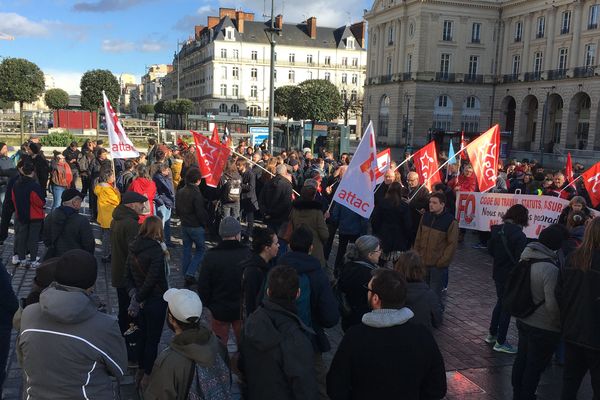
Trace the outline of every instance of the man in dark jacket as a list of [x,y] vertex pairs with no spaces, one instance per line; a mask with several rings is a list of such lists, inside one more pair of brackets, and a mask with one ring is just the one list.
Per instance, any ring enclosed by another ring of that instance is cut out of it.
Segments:
[[258,227],[254,231],[252,237],[252,256],[242,263],[243,274],[242,279],[242,318],[244,319],[257,309],[262,302],[264,295],[264,286],[269,268],[269,262],[276,257],[279,249],[279,244],[277,236],[271,229]]
[[44,259],[60,256],[67,251],[75,249],[81,249],[94,255],[95,245],[95,241],[89,220],[85,217],[79,214],[84,195],[75,189],[68,189],[63,192],[61,199],[62,204],[51,212],[46,218],[44,222],[43,235],[43,240],[47,249]]
[[413,312],[404,306],[407,292],[406,282],[399,271],[378,269],[368,285],[368,301],[373,311],[364,315],[361,324],[351,327],[344,336],[333,359],[327,378],[327,392],[331,400],[364,399],[422,399],[435,400],[444,398],[447,388],[444,361],[434,338],[424,325],[411,323]]
[[81,153],[77,147],[77,143],[78,142],[74,141],[61,153],[65,156],[65,160],[71,168],[72,176],[72,183],[71,187],[76,189],[76,182],[79,175],[79,169],[78,160]]
[[0,263],[0,397],[2,393],[2,387],[6,377],[6,366],[10,348],[12,327],[13,327],[12,321],[13,317],[19,306],[18,300],[13,290],[11,283],[12,278],[5,268],[1,261]]
[[254,225],[255,212],[259,209],[256,190],[256,176],[249,167],[248,161],[244,159],[238,159],[236,163],[238,171],[242,178],[241,190],[242,189],[240,206],[242,211],[245,216],[247,224],[247,228],[245,234],[246,238],[251,237]]
[[422,216],[428,210],[429,196],[428,191],[426,187],[420,188],[419,176],[416,172],[412,171],[407,176],[406,198],[409,202],[409,206],[411,211],[411,220],[412,224],[411,235],[411,244],[414,243],[417,232]]
[[338,306],[327,276],[318,259],[309,254],[312,248],[313,236],[312,232],[306,226],[301,226],[292,233],[290,240],[290,246],[291,250],[278,260],[278,264],[290,266],[296,270],[302,282],[303,276],[308,278],[308,288],[302,289],[309,292],[308,302],[304,302],[302,296],[297,303],[299,314],[305,325],[313,329],[315,334],[311,336],[315,357],[315,367],[322,397],[326,395],[325,380],[327,370],[321,354],[328,351],[332,348],[323,328],[331,328],[337,324],[340,318]]
[[121,203],[117,206],[113,212],[113,219],[111,223],[111,271],[112,285],[117,291],[119,307],[118,317],[120,330],[123,334],[129,327],[129,321],[128,310],[130,303],[130,297],[128,293],[128,288],[127,257],[129,249],[129,244],[134,240],[138,233],[139,229],[139,215],[143,214],[144,204],[147,200],[146,197],[135,192],[125,192],[121,198]]
[[0,141],[0,209],[4,201],[7,190],[7,185],[10,178],[19,174],[13,162],[13,160],[8,157],[8,148],[6,144]]
[[200,271],[198,282],[198,292],[203,303],[212,312],[212,328],[223,344],[227,345],[230,327],[232,327],[238,344],[240,337],[241,330],[240,307],[242,290],[241,286],[243,271],[242,262],[249,258],[251,254],[248,247],[240,243],[241,237],[241,226],[238,220],[233,217],[229,216],[223,219],[219,226],[219,233],[222,239],[221,243],[206,252]]
[[163,223],[165,242],[167,245],[171,245],[171,228],[170,224],[172,211],[175,205],[175,191],[171,175],[171,170],[167,162],[159,164],[156,172],[153,177],[153,180],[156,186],[156,194],[154,200],[157,214],[161,219]]
[[[176,212],[180,219],[181,223],[181,232],[183,243],[182,266],[186,287],[196,283],[196,274],[204,256],[205,248],[205,232],[208,222],[208,215],[205,205],[204,198],[200,190],[199,186],[201,182],[201,174],[199,168],[192,168],[187,171],[185,178],[186,185],[177,191],[176,196]],[[195,245],[195,251],[194,256],[192,259],[192,245]]]
[[246,376],[248,385],[245,397],[249,400],[275,399],[280,400],[314,400],[319,399],[310,340],[306,337],[311,334],[311,330],[305,326],[297,315],[294,301],[299,295],[299,277],[293,268],[285,266],[277,266],[270,271],[266,291],[267,297],[262,305],[249,317],[245,323],[241,347],[240,368]]
[[260,209],[263,216],[268,227],[278,232],[283,222],[289,218],[292,205],[292,185],[287,176],[287,167],[283,164],[276,166],[276,176],[265,184],[260,194]]

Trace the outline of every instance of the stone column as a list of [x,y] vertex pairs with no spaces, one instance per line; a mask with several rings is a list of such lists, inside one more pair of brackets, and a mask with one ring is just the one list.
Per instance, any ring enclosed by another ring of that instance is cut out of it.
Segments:
[[[582,28],[582,19],[583,9],[582,11],[583,2],[574,3],[574,14],[571,21],[571,30],[573,39],[571,49],[571,53],[569,56],[569,66],[571,69],[577,67],[580,61],[579,51],[580,43],[580,39]],[[587,23],[586,26],[587,29]]]
[[398,19],[399,27],[397,37],[397,48],[399,52],[397,59],[398,65],[397,72],[406,72],[406,45],[408,33],[408,17],[403,17]]

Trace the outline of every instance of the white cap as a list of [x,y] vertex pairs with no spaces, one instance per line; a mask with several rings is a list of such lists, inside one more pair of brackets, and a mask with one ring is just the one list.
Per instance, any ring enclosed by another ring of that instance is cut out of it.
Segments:
[[168,304],[169,311],[178,321],[185,322],[189,322],[190,317],[199,319],[202,313],[202,303],[197,293],[186,289],[177,289],[173,288],[168,290],[164,293],[163,298]]

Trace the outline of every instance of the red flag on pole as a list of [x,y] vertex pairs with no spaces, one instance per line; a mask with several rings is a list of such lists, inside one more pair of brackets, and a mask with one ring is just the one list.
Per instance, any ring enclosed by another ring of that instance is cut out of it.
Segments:
[[391,149],[387,148],[377,154],[377,165],[378,169],[376,172],[376,183],[381,184],[384,180],[384,176],[387,171],[390,167],[391,161]]
[[598,162],[588,170],[582,174],[582,178],[584,182],[585,187],[589,195],[593,207],[597,207],[600,203],[600,162]]
[[214,122],[214,126],[212,134],[211,140],[216,143],[221,143],[218,132],[217,124],[215,123]]
[[196,152],[202,177],[205,178],[207,186],[213,187],[217,187],[227,161],[230,155],[231,151],[230,149],[217,142],[208,139],[197,132],[191,131],[193,135],[196,148]]
[[477,179],[478,187],[481,192],[485,192],[496,185],[498,167],[500,144],[500,134],[499,125],[495,125],[486,132],[482,134],[468,145],[466,149],[475,174]]
[[574,177],[573,171],[572,160],[570,152],[569,152],[567,156],[566,164],[565,168],[565,172],[566,178],[568,182],[572,182]]
[[441,177],[438,170],[438,162],[435,141],[431,141],[431,142],[413,154],[413,162],[420,179],[420,184],[425,185],[430,192],[433,185],[442,181]]
[[[460,150],[463,150],[467,145],[467,144],[464,138],[464,131],[461,131],[461,145]],[[467,154],[466,156],[465,152],[461,152],[461,154],[460,156],[462,160],[466,160],[467,158]]]

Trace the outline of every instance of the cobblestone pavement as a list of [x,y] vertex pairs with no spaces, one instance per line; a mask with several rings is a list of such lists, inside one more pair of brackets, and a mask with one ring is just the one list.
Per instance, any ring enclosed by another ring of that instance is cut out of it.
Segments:
[[[448,400],[504,400],[512,397],[510,380],[511,368],[514,356],[494,352],[483,340],[487,332],[491,311],[495,302],[495,294],[491,274],[491,259],[484,251],[472,249],[467,239],[467,244],[461,244],[450,270],[447,304],[444,325],[434,333],[444,357],[448,378]],[[31,269],[17,268],[11,264],[13,244],[12,232],[0,252],[2,261],[13,276],[13,287],[19,298],[28,295],[35,272]],[[9,356],[7,381],[4,386],[4,400],[18,400],[22,387],[21,372],[14,353],[15,332],[13,332],[13,346]],[[100,264],[96,292],[106,304],[109,313],[117,314],[117,294],[110,285],[110,265]],[[560,389],[562,368],[553,364],[544,375],[538,391],[538,400],[557,400]],[[182,246],[176,246],[172,251],[172,272],[170,278],[173,287],[182,287],[183,283],[179,269]],[[121,398],[126,399],[137,399],[130,376],[121,387]],[[338,326],[327,331],[335,351],[342,337],[342,329]],[[582,389],[582,398],[587,399],[592,397],[588,376]],[[516,330],[513,321],[508,336],[509,343],[517,345]],[[98,259],[102,256],[100,244],[100,229],[95,225]],[[172,334],[165,328],[161,343],[162,348],[166,347]],[[174,243],[180,243],[179,230],[175,226],[173,231]],[[333,356],[333,351],[323,357],[328,363]],[[230,344],[230,351],[235,350],[235,344]]]

